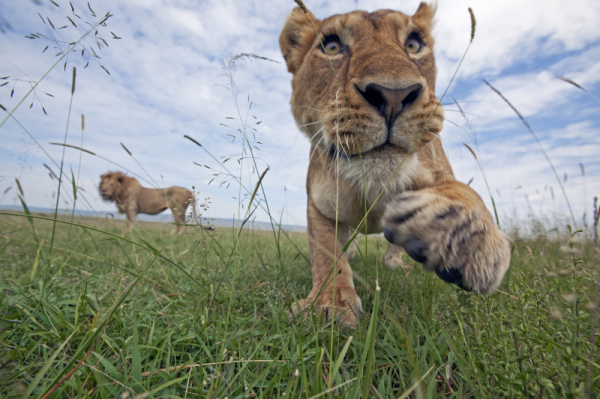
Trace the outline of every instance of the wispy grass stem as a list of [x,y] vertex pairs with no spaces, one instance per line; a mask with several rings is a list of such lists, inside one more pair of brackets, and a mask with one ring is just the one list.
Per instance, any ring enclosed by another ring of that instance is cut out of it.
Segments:
[[575,217],[573,212],[567,195],[561,180],[551,160],[543,147],[541,142],[537,136],[523,116],[501,92],[484,79],[484,83],[500,96],[509,106],[517,115],[522,122],[526,127],[533,137],[538,145],[544,156],[548,162],[552,170],[561,189],[567,205],[571,216],[574,228],[576,229],[577,225]]

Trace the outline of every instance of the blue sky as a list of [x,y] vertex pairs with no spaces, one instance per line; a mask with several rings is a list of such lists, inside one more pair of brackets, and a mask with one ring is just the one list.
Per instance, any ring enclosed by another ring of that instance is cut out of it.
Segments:
[[[286,206],[282,219],[289,224],[305,225],[306,196],[304,187],[310,144],[296,127],[289,110],[290,80],[278,48],[278,34],[294,1],[103,0],[89,2],[99,16],[109,11],[114,15],[99,33],[110,45],[97,52],[110,75],[104,72],[93,58],[85,70],[86,58],[74,53],[69,56],[66,73],[61,62],[15,112],[15,117],[58,163],[63,149],[47,143],[63,141],[67,124],[71,85],[71,67],[77,66],[77,83],[66,142],[76,145],[81,143],[80,115],[85,114],[84,147],[160,185],[194,186],[202,198],[212,198],[208,216],[231,218],[237,211],[238,186],[219,187],[220,176],[207,186],[214,173],[196,163],[219,169],[220,165],[182,135],[192,136],[217,158],[233,156],[225,165],[239,172],[235,156],[241,151],[239,138],[232,143],[233,123],[237,110],[223,73],[223,62],[238,53],[252,53],[281,62],[254,61],[238,62],[234,79],[243,113],[251,100],[250,120],[257,121],[258,170],[271,166],[263,182],[270,205],[276,215]],[[579,221],[586,209],[590,214],[593,195],[600,195],[600,102],[556,77],[565,76],[600,96],[600,1],[580,0],[568,4],[557,1],[439,1],[436,30],[437,90],[441,97],[470,39],[470,21],[467,7],[472,7],[477,18],[477,31],[474,43],[445,100],[446,122],[442,137],[458,180],[471,183],[491,208],[485,183],[474,159],[462,143],[467,143],[478,152],[502,219],[526,219],[530,214],[548,220],[569,215],[558,184],[538,145],[511,109],[482,82],[484,78],[504,93],[530,123],[560,175],[574,211]],[[37,14],[50,19],[56,27],[67,25],[56,37],[70,43],[81,36],[65,17],[73,17],[68,1],[55,0],[60,9],[47,0],[0,0],[3,32],[0,36],[0,76],[10,76],[9,84],[0,88],[0,103],[10,111],[26,93],[30,82],[38,80],[56,60],[52,42],[24,38],[32,32],[51,33]],[[56,187],[43,163],[57,169],[16,122],[8,121],[0,130],[0,205],[18,204],[14,179],[20,179],[29,205],[53,206]],[[380,8],[391,8],[412,14],[420,2],[379,0],[332,2],[306,0],[306,4],[318,18],[358,9],[373,11]],[[113,205],[102,202],[96,190],[100,173],[118,168],[101,158],[83,154],[79,183],[89,204],[79,201],[80,208],[113,211]],[[75,13],[87,21],[94,22],[85,1],[74,0]],[[80,152],[66,150],[66,165],[77,173]],[[253,189],[257,177],[244,170],[244,184]],[[452,101],[459,101],[469,120],[468,125]],[[119,144],[124,143],[136,159],[132,159]],[[61,207],[71,200],[69,194],[61,198]],[[257,219],[265,221],[267,215],[257,212]],[[111,39],[110,30],[123,39]],[[585,167],[585,179],[581,173],[580,163]],[[96,45],[90,36],[87,45]]]

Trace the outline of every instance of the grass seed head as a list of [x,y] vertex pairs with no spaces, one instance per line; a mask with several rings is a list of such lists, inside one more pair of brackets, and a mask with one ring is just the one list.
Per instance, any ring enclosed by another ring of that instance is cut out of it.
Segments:
[[184,135],[184,138],[186,138],[194,143],[199,146],[202,147],[202,146],[199,142],[187,135]]
[[22,197],[24,197],[24,193],[22,187],[18,178],[15,178],[15,180],[17,184],[18,189]]
[[303,0],[295,0],[295,1],[302,10],[307,14],[309,13],[308,9],[307,8],[302,1]]
[[469,7],[468,10],[470,15],[471,21],[471,37],[470,41],[472,44],[475,34],[476,24],[476,20],[474,14],[474,13],[471,7]]
[[76,69],[77,68],[73,67],[72,88],[72,92],[71,90],[72,96],[74,95],[76,79]]
[[120,143],[124,150],[131,156],[132,156],[132,154],[123,143]]

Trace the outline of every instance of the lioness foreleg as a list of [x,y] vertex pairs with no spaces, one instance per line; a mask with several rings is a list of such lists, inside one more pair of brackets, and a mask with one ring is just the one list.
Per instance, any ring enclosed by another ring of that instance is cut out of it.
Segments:
[[510,257],[510,250],[507,238],[496,226],[490,213],[477,193],[465,184],[454,181],[446,181],[434,187],[402,193],[388,205],[384,218],[384,234],[387,240],[394,244],[402,246],[411,258],[423,264],[426,270],[433,271],[444,281],[455,284],[466,290],[485,293],[489,293],[498,287],[509,265]]
[[355,291],[352,276],[352,270],[345,256],[341,256],[341,250],[346,241],[341,242],[340,237],[348,235],[343,233],[336,237],[335,221],[330,220],[320,213],[309,197],[308,206],[308,234],[311,257],[312,282],[313,286],[306,299],[298,301],[299,309],[295,302],[292,306],[292,311],[296,314],[313,306],[319,313],[323,312],[326,320],[338,319],[341,323],[347,327],[353,328],[363,315],[362,303]]

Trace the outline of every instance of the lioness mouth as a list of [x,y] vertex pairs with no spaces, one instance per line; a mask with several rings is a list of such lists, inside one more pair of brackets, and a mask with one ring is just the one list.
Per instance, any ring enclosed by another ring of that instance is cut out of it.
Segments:
[[349,160],[357,157],[360,155],[364,155],[386,150],[388,148],[394,147],[395,146],[388,141],[383,144],[366,151],[354,154],[348,154],[344,151],[339,151],[333,142],[330,146],[329,154],[332,159],[336,159],[339,155],[339,158]]

